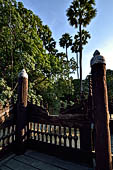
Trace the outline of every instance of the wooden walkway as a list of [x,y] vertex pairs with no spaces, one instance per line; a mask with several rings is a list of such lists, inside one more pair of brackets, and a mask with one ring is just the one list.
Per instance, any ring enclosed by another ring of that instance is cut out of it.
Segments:
[[53,156],[49,156],[49,155],[33,151],[29,150],[24,155],[20,155],[18,156],[14,154],[10,155],[9,157],[4,160],[0,162],[0,170],[37,170],[35,169],[40,170],[92,170],[92,168],[89,168],[81,165],[66,161],[60,159]]

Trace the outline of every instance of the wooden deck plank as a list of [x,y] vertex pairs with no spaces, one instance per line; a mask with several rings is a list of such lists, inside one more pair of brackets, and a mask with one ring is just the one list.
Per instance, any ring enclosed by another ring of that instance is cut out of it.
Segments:
[[3,166],[2,166],[1,165],[0,170],[12,170],[7,167]]
[[73,163],[68,161],[62,160],[61,159],[54,156],[50,156],[46,154],[41,153],[30,150],[23,155],[16,156],[16,155],[11,156],[0,163],[0,170],[37,170],[35,169],[40,170],[92,170],[92,168],[90,168],[77,164]]
[[21,162],[17,161],[13,159],[12,159],[8,161],[4,164],[10,169],[15,170],[35,170],[37,169],[29,165],[27,165]]
[[27,156],[28,155],[20,155],[22,156],[17,156],[16,155],[15,160],[20,161],[28,165],[32,165],[33,167],[38,168],[42,170],[46,170],[44,169],[49,170],[64,170],[60,168],[50,164],[46,163],[42,161],[37,160]]
[[42,162],[48,163],[54,166],[56,166],[62,169],[76,170],[80,170],[78,169],[83,170],[92,170],[92,168],[90,168],[77,164],[67,161],[65,161],[55,157],[56,156],[50,156],[46,154],[41,153],[32,151],[28,151],[24,154],[36,160],[44,161]]

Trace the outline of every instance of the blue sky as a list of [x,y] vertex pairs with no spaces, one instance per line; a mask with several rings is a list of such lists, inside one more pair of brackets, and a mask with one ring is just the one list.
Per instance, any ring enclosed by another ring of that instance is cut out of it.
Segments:
[[[83,54],[83,79],[89,74],[90,70],[90,61],[92,57],[95,50],[98,49],[103,56],[104,56],[106,60],[106,64],[107,68],[112,69],[113,69],[113,0],[96,0],[97,15],[96,16],[86,28],[90,33],[91,34],[91,38],[88,42],[88,44],[84,47]],[[49,26],[53,34],[53,38],[56,40],[57,44],[57,49],[60,51],[64,51],[63,49],[59,47],[59,38],[61,38],[62,34],[66,33],[70,33],[70,35],[74,36],[77,31],[77,30],[69,25],[69,22],[67,21],[66,10],[70,5],[72,1],[73,0],[19,0],[19,1],[23,2],[24,6],[29,9],[33,11],[34,13],[40,17],[44,24]],[[76,55],[71,53],[71,51],[69,51],[69,56],[73,57]]]

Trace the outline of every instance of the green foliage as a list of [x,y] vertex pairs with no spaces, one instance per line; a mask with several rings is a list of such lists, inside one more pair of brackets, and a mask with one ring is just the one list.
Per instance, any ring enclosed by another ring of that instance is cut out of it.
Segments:
[[7,102],[8,98],[9,100],[12,94],[11,89],[11,88],[7,86],[7,85],[6,81],[2,78],[0,80],[0,93],[1,91],[0,96],[0,103],[3,104],[6,102]]
[[[6,86],[13,90],[17,82],[18,77],[18,73],[24,68],[25,68],[29,76],[29,93],[33,98],[37,98],[37,90],[40,94],[42,90],[47,89],[56,75],[57,74],[63,71],[60,60],[56,55],[57,51],[55,48],[56,44],[52,36],[52,32],[47,25],[43,25],[41,19],[37,16],[31,11],[25,8],[21,1],[17,3],[15,0],[5,0],[7,1],[0,0],[0,77],[4,79]],[[3,100],[2,96],[0,99]]]
[[67,48],[71,46],[72,44],[72,37],[67,33],[66,33],[62,35],[62,39],[61,37],[59,43],[61,47],[65,48],[66,47]]
[[[74,73],[76,69],[77,65],[74,58],[73,57],[69,59],[68,56],[68,51],[67,51],[70,46],[72,46],[72,38],[68,33],[64,33],[66,34],[63,34],[59,41],[59,43],[61,47],[66,48],[66,53],[64,56],[63,53],[61,54],[62,58],[61,59],[63,67],[65,68],[63,74],[68,76],[68,80],[69,79],[69,75],[70,73]],[[66,57],[67,61],[65,59]]]
[[77,28],[80,24],[84,26],[82,27],[85,27],[90,23],[91,19],[95,17],[96,13],[96,9],[94,8],[95,6],[95,0],[73,0],[73,1],[70,6],[67,10],[67,13],[68,21],[71,23],[69,24]]
[[110,102],[113,102],[113,70],[108,69],[106,73],[107,84],[108,94],[108,98]]
[[[0,83],[0,102],[3,102],[10,98],[12,94],[15,95],[13,90],[17,83],[18,79],[18,74],[24,67],[28,73],[29,79],[29,98],[32,97],[33,101],[37,101],[39,106],[41,101],[49,104],[49,109],[54,108],[52,113],[58,114],[60,110],[61,103],[64,103],[65,107],[70,103],[70,105],[73,105],[74,98],[79,90],[79,83],[74,81],[72,77],[69,77],[69,74],[74,73],[76,69],[77,65],[75,60],[73,57],[68,59],[68,55],[67,52],[68,48],[72,45],[72,37],[67,33],[63,34],[60,40],[60,45],[64,48],[66,48],[66,53],[59,53],[56,47],[56,43],[53,37],[52,38],[52,33],[50,29],[47,25],[43,25],[43,23],[39,17],[35,15],[32,11],[25,8],[21,1],[17,3],[15,0],[0,0],[0,78],[1,76]],[[83,29],[82,36],[84,43],[87,43],[87,39],[90,36]],[[75,37],[76,41],[80,41],[79,38],[79,32],[77,37]]]

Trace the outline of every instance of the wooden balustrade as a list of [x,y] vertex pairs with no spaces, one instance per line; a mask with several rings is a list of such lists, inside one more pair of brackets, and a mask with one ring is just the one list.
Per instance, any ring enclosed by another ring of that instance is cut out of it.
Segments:
[[53,125],[46,124],[34,123],[30,122],[29,125],[29,127],[30,139],[35,140],[39,142],[49,143],[51,144],[67,147],[73,148],[77,148],[77,143],[78,137],[76,131],[77,133],[77,129],[76,128],[64,127]]
[[5,147],[10,145],[10,144],[14,143],[15,139],[16,131],[16,125],[11,125],[7,127],[5,127],[2,129],[1,127],[0,132],[0,150],[6,149],[5,148]]

